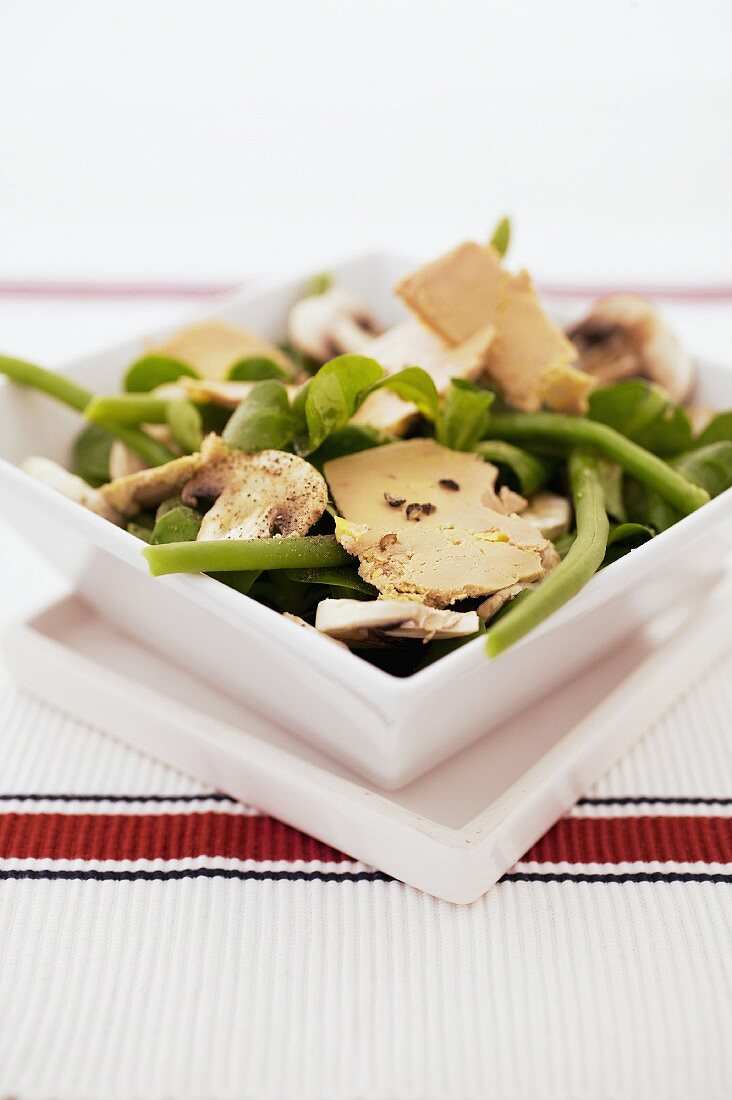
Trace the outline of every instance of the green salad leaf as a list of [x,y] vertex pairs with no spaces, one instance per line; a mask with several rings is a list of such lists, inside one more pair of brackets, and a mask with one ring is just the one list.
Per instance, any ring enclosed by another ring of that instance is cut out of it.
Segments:
[[325,364],[300,392],[293,403],[298,447],[307,454],[319,449],[330,436],[342,430],[368,396],[380,389],[388,389],[404,400],[415,405],[427,419],[435,420],[439,414],[439,399],[432,377],[419,367],[408,367],[392,375],[385,376],[381,367],[373,358],[357,355],[342,355]]
[[732,441],[732,411],[727,411],[719,414],[713,418],[699,436],[695,442],[695,447],[705,446],[708,444],[725,441]]
[[285,380],[289,378],[288,373],[278,364],[270,358],[261,356],[254,356],[240,359],[231,366],[227,373],[227,379],[234,381],[258,381],[268,379],[278,379]]
[[711,497],[715,497],[732,487],[732,441],[720,440],[697,448],[672,460],[670,464],[687,478],[708,491]]
[[304,399],[304,411],[307,430],[309,451],[315,450],[335,431],[345,426],[369,391],[383,376],[383,370],[373,358],[357,355],[342,355],[323,365],[306,387]]
[[462,451],[471,451],[486,433],[489,423],[489,410],[495,395],[467,380],[453,379],[445,396],[443,406],[436,421],[436,438],[439,443],[452,449]]
[[483,440],[474,447],[475,451],[488,461],[498,466],[503,476],[507,470],[514,477],[516,487],[526,497],[532,496],[546,485],[553,473],[555,464],[550,458],[539,456],[510,443],[500,440]]
[[489,244],[498,252],[500,256],[504,257],[508,250],[511,238],[511,223],[509,217],[504,217],[497,223]]
[[598,469],[604,492],[606,510],[611,518],[620,523],[624,523],[627,517],[623,494],[623,471],[621,466],[611,460],[601,456],[598,460]]
[[624,522],[611,527],[607,543],[607,547],[602,566],[606,566],[624,556],[631,551],[654,537],[654,532],[649,526],[635,522]]
[[280,382],[273,380],[264,380],[257,383],[235,410],[223,431],[223,440],[230,447],[252,453],[264,449],[284,449],[290,446],[295,434],[296,423],[286,390]]
[[682,514],[659,493],[633,478],[626,478],[624,486],[624,503],[628,521],[648,526],[657,534],[667,530],[682,518]]
[[321,445],[318,449],[308,455],[308,461],[318,469],[322,471],[323,466],[328,462],[341,457],[393,442],[392,438],[367,425],[348,424],[330,435]]
[[414,404],[422,415],[431,422],[435,422],[440,414],[440,400],[432,377],[420,367],[410,366],[383,378],[372,386],[367,393],[363,395],[362,400],[371,393],[381,389],[388,389],[406,402]]
[[166,511],[157,519],[149,541],[151,545],[158,545],[170,543],[192,542],[196,540],[201,524],[201,517],[199,513],[186,505],[181,504]]
[[284,576],[289,580],[303,584],[316,584],[326,586],[331,589],[343,589],[347,591],[338,593],[341,598],[376,598],[378,594],[377,590],[361,578],[355,569],[347,567],[339,568],[292,569],[284,571]]
[[200,411],[194,403],[184,400],[171,400],[167,402],[166,413],[167,424],[176,443],[186,453],[193,453],[199,449],[203,438],[203,423]]
[[74,442],[72,450],[72,471],[96,488],[110,480],[109,463],[110,451],[115,438],[103,427],[92,423],[82,430]]
[[150,392],[158,386],[175,381],[183,375],[195,378],[199,377],[196,371],[189,366],[177,360],[162,356],[151,354],[142,357],[134,362],[129,368],[123,379],[123,387],[126,392]]
[[651,452],[660,455],[674,455],[693,447],[693,434],[690,420],[685,410],[672,404],[659,388],[639,380],[631,380],[593,391],[589,399],[589,418],[607,425]]

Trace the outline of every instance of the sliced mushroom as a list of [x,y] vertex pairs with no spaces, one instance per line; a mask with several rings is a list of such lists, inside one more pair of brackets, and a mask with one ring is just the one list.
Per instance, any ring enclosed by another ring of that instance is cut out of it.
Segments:
[[698,404],[687,406],[686,410],[691,424],[693,434],[695,437],[702,434],[716,416],[718,411],[710,406]]
[[536,587],[535,583],[525,584],[516,583],[495,593],[482,602],[477,609],[477,614],[483,622],[487,622],[494,617],[503,606],[509,602],[526,589]]
[[689,396],[695,379],[694,363],[675,335],[650,302],[637,296],[620,294],[600,299],[585,318],[567,331],[579,352],[579,367],[603,386],[629,378],[644,378],[660,387],[674,403],[681,403]]
[[536,527],[545,538],[553,540],[568,530],[572,519],[572,509],[568,498],[549,492],[540,492],[531,497],[526,508],[521,513],[522,519]]
[[198,470],[183,488],[182,497],[185,504],[193,505],[214,502],[204,517],[198,536],[198,540],[267,538],[278,535],[286,537],[305,535],[323,514],[328,500],[327,486],[321,474],[304,459],[289,453],[273,450],[266,450],[253,454],[228,449],[218,436],[208,436],[203,443]]
[[[431,376],[440,395],[444,394],[453,378],[472,380],[478,378],[484,370],[487,352],[495,333],[493,326],[486,325],[457,347],[448,347],[416,320],[410,319],[394,327],[372,341],[367,353],[377,360],[387,374],[392,374],[410,365],[418,365]],[[369,425],[389,434],[403,435],[419,416],[416,406],[399,398],[395,393],[382,389],[369,396],[352,419],[354,423]]]
[[131,516],[145,509],[150,508],[173,496],[180,494],[184,486],[195,473],[201,460],[198,453],[177,458],[163,465],[142,470],[125,477],[119,478],[100,488],[100,492],[109,505],[124,516]]
[[[149,463],[128,446],[119,440],[114,440],[110,449],[109,464],[109,470],[110,480],[118,480],[149,468]],[[145,433],[164,445],[175,455],[180,455],[182,450],[174,438],[168,425],[164,423],[140,425]],[[162,386],[153,391],[155,396],[166,396],[161,391],[172,388],[171,386]],[[172,395],[168,395],[165,399],[172,399]],[[181,389],[181,394],[185,395]]]
[[426,643],[435,638],[452,638],[467,637],[479,630],[479,618],[475,611],[461,613],[431,608],[409,599],[379,599],[372,601],[341,599],[324,599],[318,606],[316,614],[316,630],[335,638],[358,643],[377,642],[386,639],[420,639]]
[[327,638],[330,642],[343,648],[348,648],[345,643],[336,638],[317,630],[317,629],[301,617],[295,614],[288,612],[283,612],[281,616],[299,627],[304,628],[306,631],[320,635]]
[[149,464],[139,455],[119,440],[114,440],[110,448],[109,457],[109,475],[111,480],[116,480],[130,476],[143,470],[149,468]]
[[30,456],[21,463],[21,468],[32,477],[113,523],[120,524],[121,518],[118,512],[109,502],[102,491],[92,487],[80,477],[70,472],[59,464],[45,457]]
[[264,357],[271,359],[291,374],[296,374],[295,365],[281,350],[264,338],[240,326],[236,326],[214,319],[191,325],[176,333],[162,344],[150,349],[154,353],[180,361],[196,370],[202,377],[224,379],[230,367],[243,358]]
[[363,351],[380,329],[375,318],[357,298],[342,288],[333,287],[320,294],[307,296],[299,300],[290,311],[287,323],[288,337],[296,349],[321,363],[342,354]]

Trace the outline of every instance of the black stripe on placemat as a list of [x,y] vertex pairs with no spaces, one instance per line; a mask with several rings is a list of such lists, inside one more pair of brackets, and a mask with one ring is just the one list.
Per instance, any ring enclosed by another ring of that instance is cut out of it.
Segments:
[[[248,881],[384,882],[399,882],[393,877],[378,871],[330,872],[321,871],[247,870],[219,868],[188,868],[165,870],[60,870],[12,869],[0,870],[0,880],[80,880],[129,882],[134,881],[166,881],[196,878],[218,878]],[[567,872],[509,872],[500,879],[501,883],[528,883],[539,882],[615,884],[629,883],[676,883],[707,882],[717,884],[732,883],[732,874],[692,872],[572,873]]]
[[228,868],[184,868],[164,870],[120,870],[72,869],[30,869],[0,869],[0,879],[123,881],[164,881],[194,878],[221,878],[248,881],[318,881],[329,882],[352,881],[379,881],[392,882],[396,880],[381,871],[356,871],[348,872],[265,870],[244,870]]
[[560,872],[509,872],[499,881],[504,882],[561,882],[596,883],[622,883],[691,882],[732,883],[732,874],[693,872],[626,872],[610,873]]
[[43,801],[80,802],[154,803],[214,801],[224,803],[237,804],[238,800],[221,792],[213,791],[209,793],[179,794],[144,794],[140,795],[126,794],[80,794],[58,793],[43,794],[39,793],[0,793],[0,802],[13,801],[20,801],[39,802]]
[[587,805],[601,806],[654,804],[667,805],[732,805],[732,798],[723,798],[688,796],[624,796],[622,797],[588,797],[579,799],[576,805],[580,806]]

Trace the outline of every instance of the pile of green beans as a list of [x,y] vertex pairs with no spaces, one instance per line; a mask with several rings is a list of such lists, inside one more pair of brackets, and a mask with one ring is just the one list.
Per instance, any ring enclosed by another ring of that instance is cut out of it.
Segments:
[[[45,393],[83,414],[97,399],[92,392],[60,374],[16,358],[0,355],[0,372],[16,383]],[[176,457],[172,451],[137,427],[130,426],[130,422],[124,423],[104,419],[104,427],[152,466],[162,465]]]
[[707,492],[681,475],[664,461],[606,425],[584,418],[552,413],[502,413],[491,416],[490,435],[494,439],[524,443],[528,442],[557,444],[566,447],[580,446],[594,448],[615,461],[629,473],[655,490],[684,514],[689,514],[708,502],[710,498]]

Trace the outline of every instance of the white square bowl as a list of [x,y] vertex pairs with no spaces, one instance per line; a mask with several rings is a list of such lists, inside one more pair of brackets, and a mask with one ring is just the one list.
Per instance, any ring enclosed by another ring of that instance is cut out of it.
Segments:
[[[722,571],[721,541],[732,541],[732,489],[595,577],[582,593],[538,629],[496,660],[488,660],[480,638],[407,679],[395,678],[327,640],[304,631],[262,605],[207,577],[183,575],[153,579],[148,575],[139,540],[37,482],[16,467],[29,454],[42,454],[67,464],[71,442],[80,427],[79,416],[41,394],[3,383],[0,387],[0,500],[16,528],[70,578],[85,599],[121,628],[386,789],[401,786],[530,705],[592,663],[692,589],[707,587]],[[207,313],[280,339],[287,308],[302,290],[303,277],[238,293]],[[369,255],[328,267],[339,281],[367,300],[386,324],[401,315],[390,288],[412,265],[391,255]],[[125,367],[144,350],[145,340],[138,339],[63,366],[69,376],[98,392],[116,392]],[[732,407],[732,371],[702,363],[698,399],[717,407]]]

